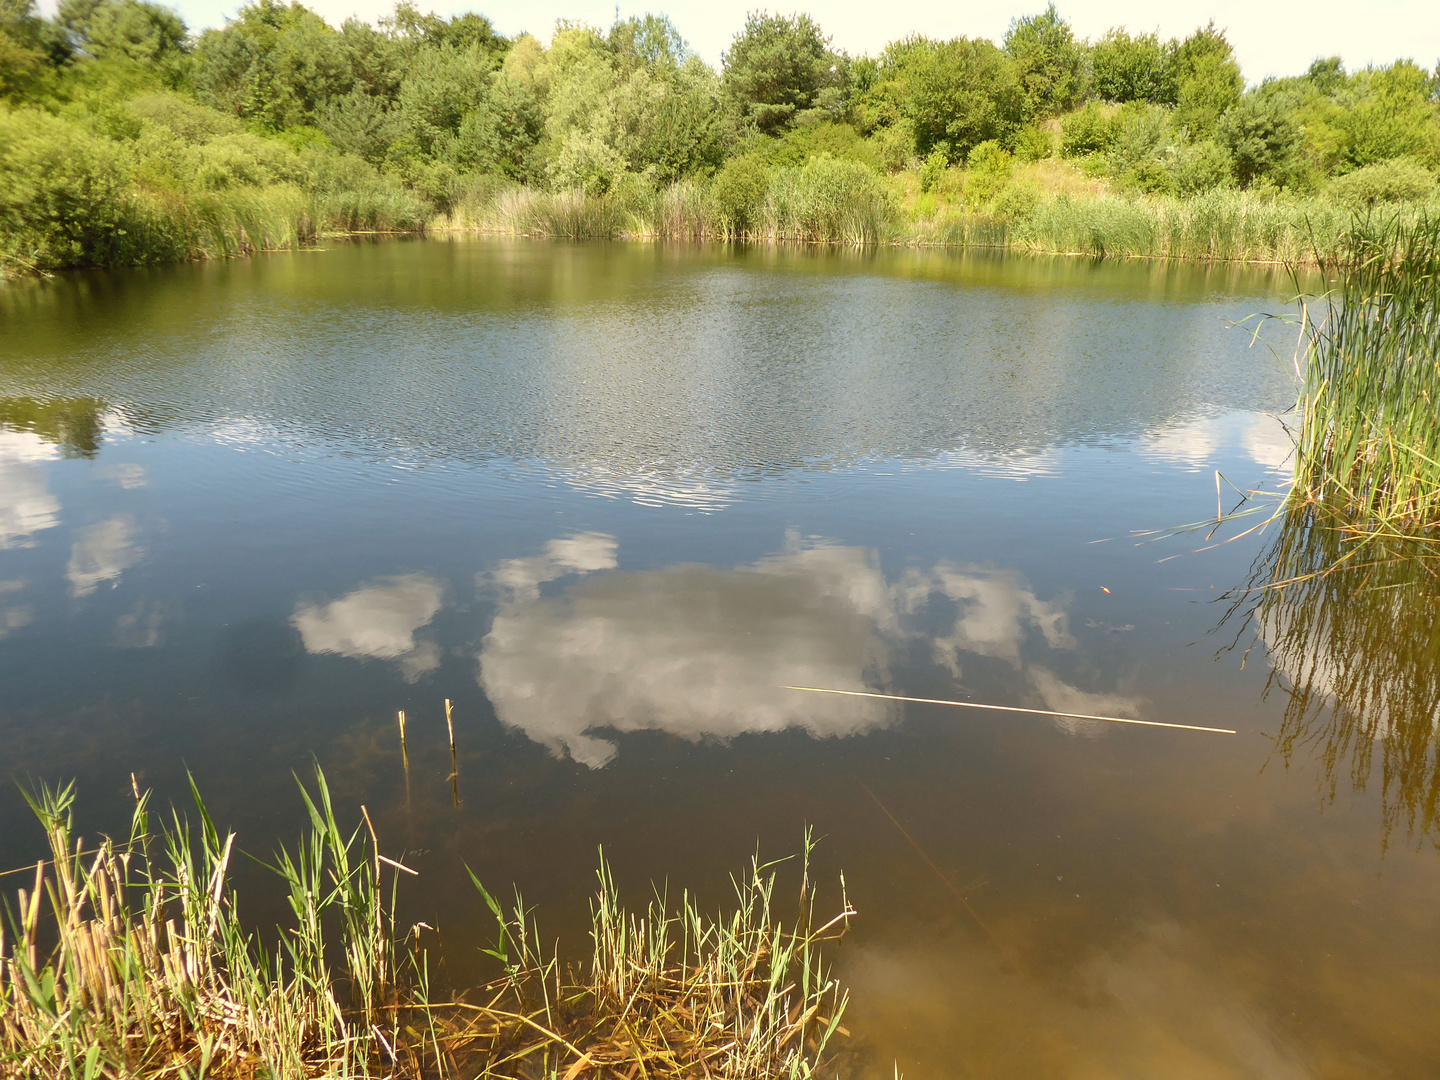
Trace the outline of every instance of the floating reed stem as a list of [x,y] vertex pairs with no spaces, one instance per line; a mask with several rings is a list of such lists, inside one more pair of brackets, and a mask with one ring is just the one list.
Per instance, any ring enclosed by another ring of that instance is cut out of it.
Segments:
[[451,699],[445,699],[444,702],[446,719],[452,763],[452,771],[450,775],[452,786],[452,805],[458,808],[458,763],[457,759],[453,725],[452,704]]
[[1238,734],[1235,730],[1201,726],[1066,712],[1062,711],[1005,706],[939,699],[931,699],[879,693],[786,685],[783,689],[877,699],[941,705],[963,708],[1076,719],[1226,734]]

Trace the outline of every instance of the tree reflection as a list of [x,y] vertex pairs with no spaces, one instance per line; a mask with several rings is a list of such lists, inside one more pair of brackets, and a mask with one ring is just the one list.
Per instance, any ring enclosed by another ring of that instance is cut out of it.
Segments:
[[1314,509],[1296,504],[1281,518],[1278,537],[1256,563],[1249,583],[1225,619],[1243,618],[1269,650],[1272,668],[1265,694],[1279,687],[1288,698],[1276,746],[1287,763],[1304,747],[1316,752],[1331,799],[1346,776],[1357,792],[1368,787],[1378,758],[1386,840],[1401,820],[1412,835],[1435,834],[1440,812],[1440,564],[1434,541],[1356,533],[1318,515]]
[[26,397],[0,398],[0,427],[31,432],[60,447],[66,457],[93,458],[97,455],[102,437],[105,402],[91,398],[68,398],[43,401]]

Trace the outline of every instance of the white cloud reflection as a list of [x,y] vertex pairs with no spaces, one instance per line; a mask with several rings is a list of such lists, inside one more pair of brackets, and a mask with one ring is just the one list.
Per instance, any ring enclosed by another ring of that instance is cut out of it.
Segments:
[[0,549],[28,546],[34,533],[53,527],[58,523],[59,501],[49,490],[46,463],[60,457],[60,449],[34,433],[0,428]]
[[1237,412],[1202,418],[1152,429],[1144,433],[1140,445],[1141,452],[1147,456],[1178,465],[1189,471],[1200,471],[1220,465],[1225,456],[1239,452],[1267,470],[1279,470],[1288,466],[1292,459],[1293,441],[1282,420],[1273,414],[1258,414]]
[[[1022,658],[1026,652],[1075,649],[1061,605],[1040,601],[1017,574],[945,563],[889,581],[870,549],[791,537],[784,551],[731,570],[687,563],[652,571],[597,573],[615,567],[616,541],[602,534],[587,533],[551,542],[543,556],[511,560],[477,581],[498,598],[493,624],[480,649],[480,682],[502,722],[553,750],[597,769],[613,759],[618,746],[596,731],[662,731],[691,740],[800,728],[817,737],[854,735],[893,723],[901,715],[895,703],[872,699],[807,695],[783,688],[790,684],[862,691],[886,682],[897,646],[930,637],[935,661],[959,678],[964,655],[1000,659],[1021,674],[1022,689],[1054,708],[1102,704],[1111,712],[1134,711],[1134,703],[1117,696],[1091,696]],[[943,634],[931,634],[936,602],[948,605]],[[544,597],[537,583],[574,578]]]
[[[13,605],[0,603],[0,638],[3,638],[13,631],[27,626],[33,620],[34,610],[30,605]],[[23,591],[26,585],[25,579],[0,580],[0,602]]]
[[442,607],[444,590],[440,581],[419,573],[377,579],[327,605],[298,604],[290,622],[300,633],[305,649],[312,654],[329,653],[353,658],[396,660],[404,676],[412,681],[438,668],[441,654],[436,642],[417,640],[416,633],[430,622]]
[[143,556],[144,550],[136,541],[138,529],[132,518],[122,515],[78,530],[79,539],[73,544],[66,571],[72,598],[79,599],[94,593],[101,584],[116,582],[125,570],[135,565]]

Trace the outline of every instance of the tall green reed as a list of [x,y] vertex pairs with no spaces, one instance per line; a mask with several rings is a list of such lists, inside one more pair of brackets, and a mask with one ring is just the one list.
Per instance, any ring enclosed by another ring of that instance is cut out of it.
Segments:
[[1410,530],[1440,528],[1440,301],[1440,215],[1389,215],[1356,221],[1341,255],[1320,257],[1320,267],[1328,287],[1316,303],[1303,311],[1303,389],[1295,491],[1309,501],[1333,508],[1363,522]]

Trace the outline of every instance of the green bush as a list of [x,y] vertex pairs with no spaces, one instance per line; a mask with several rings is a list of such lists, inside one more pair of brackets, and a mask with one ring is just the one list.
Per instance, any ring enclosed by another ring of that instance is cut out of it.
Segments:
[[894,124],[878,128],[871,134],[867,140],[880,168],[888,172],[897,172],[906,168],[913,155],[915,137],[913,129],[908,119],[902,118]]
[[200,144],[224,135],[241,133],[243,126],[233,118],[174,93],[158,92],[134,97],[125,103],[125,109],[133,116],[167,131],[185,143]]
[[91,134],[83,128],[36,109],[0,110],[0,262],[39,271],[74,265],[97,265],[129,261],[131,209],[126,196],[128,181],[119,147],[110,141]]
[[1397,158],[1361,168],[1331,181],[1329,190],[1332,196],[1349,205],[1362,206],[1422,199],[1436,194],[1437,186],[1436,174],[1414,159]]
[[1179,195],[1190,197],[1230,185],[1232,176],[1232,163],[1228,151],[1216,142],[1207,140],[1187,147],[1180,153],[1174,173],[1175,185]]
[[722,228],[729,233],[739,235],[757,232],[763,227],[766,198],[771,181],[771,172],[763,161],[751,154],[729,159],[713,180],[712,193]]
[[1178,187],[1176,175],[1159,161],[1148,160],[1137,163],[1121,176],[1121,180],[1126,188],[1144,194],[1175,195]]
[[985,141],[972,148],[967,160],[968,173],[965,186],[966,199],[972,206],[979,207],[990,203],[1009,183],[1013,168],[1013,160],[1011,154],[994,141]]
[[936,148],[922,163],[919,176],[921,191],[927,193],[934,191],[943,178],[948,166],[948,157],[944,150]]
[[1034,213],[1040,202],[1040,193],[1038,187],[1031,182],[1013,181],[1004,186],[995,197],[991,205],[993,214],[997,217],[1007,220],[1017,220],[1027,218]]
[[802,165],[811,158],[825,154],[837,159],[857,161],[877,170],[881,167],[881,162],[872,147],[848,123],[822,122],[792,129],[779,139],[769,141],[765,156],[772,167]]
[[1277,95],[1250,94],[1224,115],[1219,125],[1220,137],[1230,152],[1235,176],[1241,186],[1247,187],[1264,177],[1281,183],[1300,148],[1304,134],[1291,117],[1285,102]]
[[1056,147],[1050,131],[1040,125],[1031,125],[1017,133],[1014,143],[1014,153],[1016,158],[1024,162],[1037,162],[1051,157]]
[[1077,157],[1103,153],[1109,150],[1114,140],[1115,128],[1110,112],[1097,102],[1088,102],[1082,109],[1067,115],[1061,119],[1061,141],[1062,153],[1068,157]]
[[195,147],[190,153],[195,186],[204,190],[220,190],[242,186],[261,187],[279,183],[302,183],[307,177],[301,158],[281,142],[243,132],[223,136]]

